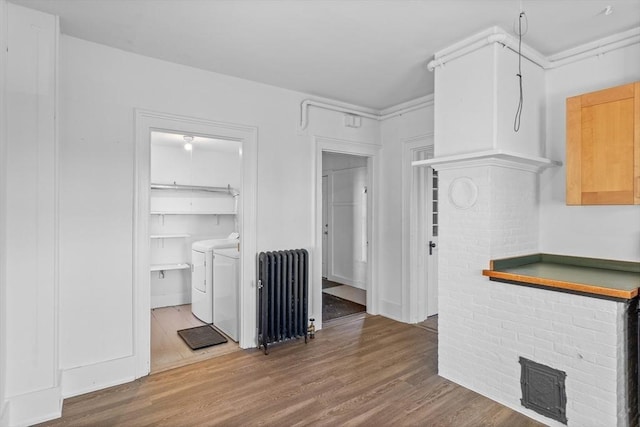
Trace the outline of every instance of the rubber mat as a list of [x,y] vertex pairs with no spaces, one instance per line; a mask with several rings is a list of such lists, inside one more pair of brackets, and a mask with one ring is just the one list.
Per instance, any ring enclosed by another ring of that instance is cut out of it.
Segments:
[[227,339],[210,325],[200,326],[176,331],[179,335],[192,350],[196,350],[228,342]]

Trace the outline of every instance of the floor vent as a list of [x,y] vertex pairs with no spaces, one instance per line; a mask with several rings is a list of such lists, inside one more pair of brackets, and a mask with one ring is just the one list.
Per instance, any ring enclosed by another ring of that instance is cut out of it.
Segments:
[[521,402],[524,407],[531,409],[540,414],[563,423],[567,425],[566,410],[566,394],[565,383],[566,373],[532,361],[520,356],[519,361],[521,365],[521,379],[522,397]]

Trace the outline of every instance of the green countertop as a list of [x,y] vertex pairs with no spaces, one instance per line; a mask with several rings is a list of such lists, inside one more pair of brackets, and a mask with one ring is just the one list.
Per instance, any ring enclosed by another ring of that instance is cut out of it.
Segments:
[[483,271],[483,275],[495,280],[542,287],[575,292],[588,295],[621,299],[631,299],[637,296],[640,285],[640,263],[544,254],[536,254],[524,256],[491,261],[491,268]]

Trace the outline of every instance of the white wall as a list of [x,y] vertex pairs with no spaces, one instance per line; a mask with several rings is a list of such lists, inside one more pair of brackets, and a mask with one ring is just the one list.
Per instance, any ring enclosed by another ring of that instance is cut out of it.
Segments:
[[434,129],[434,104],[427,103],[425,107],[402,115],[387,119],[381,123],[381,135],[383,147],[381,153],[380,189],[379,193],[382,200],[380,215],[379,264],[379,281],[383,286],[380,297],[380,311],[387,316],[399,320],[403,319],[403,306],[402,279],[404,275],[408,275],[408,271],[403,271],[403,243],[402,239],[403,221],[409,221],[408,217],[403,217],[402,204],[403,146],[414,138],[432,134]]
[[367,161],[366,157],[349,155],[329,152],[323,152],[322,167],[323,173],[340,170],[367,166]]
[[[566,168],[563,166],[546,171],[541,175],[540,186],[540,248],[541,252],[632,261],[640,261],[640,206],[566,206],[565,201]],[[640,45],[636,44],[631,46],[547,71],[546,77],[547,97],[547,157],[565,162],[565,118],[565,102],[567,97],[635,81],[640,80]]]
[[2,424],[10,425],[31,424],[59,414],[61,409],[58,364],[58,323],[56,306],[58,293],[57,246],[58,229],[57,218],[57,154],[55,116],[56,94],[56,68],[58,23],[56,17],[10,4],[2,11],[8,13],[7,42],[10,47],[6,64],[6,85],[1,96],[6,105],[2,151],[2,215],[3,219],[2,242],[2,306],[3,316],[2,363],[2,396],[9,401],[8,413],[3,414]]
[[527,155],[540,156],[544,147],[544,69],[525,59],[522,60],[523,90],[524,104],[520,129],[518,133],[514,132],[514,119],[519,97],[519,86],[516,74],[518,70],[518,55],[512,51],[494,43],[453,60],[441,68],[435,70],[435,85],[437,93],[437,101],[435,107],[435,135],[440,142],[435,146],[435,156],[437,157],[495,149],[501,149]]
[[6,334],[7,330],[6,317],[6,263],[7,254],[6,229],[6,154],[7,150],[6,117],[6,95],[5,90],[7,61],[8,3],[4,0],[0,0],[0,362],[0,398],[0,425],[8,425],[8,414],[5,396],[6,378],[6,359],[7,355]]
[[[300,103],[307,95],[140,56],[62,35],[60,56],[61,80],[60,122],[61,297],[60,302],[61,342],[60,364],[63,370],[93,366],[110,366],[132,354],[132,226],[133,192],[133,109],[138,108],[258,127],[258,201],[257,246],[259,251],[313,246],[313,211],[312,184],[315,161],[313,135],[377,144],[379,124],[365,118],[361,129],[345,128],[341,114],[311,108],[309,128],[304,132],[298,131]],[[95,388],[127,379],[128,367],[119,371],[106,369],[95,382]],[[96,335],[88,334],[94,328],[102,332]],[[66,390],[68,396],[79,390]]]
[[186,150],[181,146],[171,146],[154,144],[152,135],[151,164],[151,183],[173,184],[174,182],[181,185],[212,186],[225,187],[229,184],[232,188],[239,189],[241,184],[241,167],[238,142],[238,150],[234,153],[207,148],[203,149],[195,145],[191,151]]

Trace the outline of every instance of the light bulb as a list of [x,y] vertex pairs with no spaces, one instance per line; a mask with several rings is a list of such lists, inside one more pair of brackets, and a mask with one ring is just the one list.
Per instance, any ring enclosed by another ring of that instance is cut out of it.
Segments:
[[190,143],[185,143],[184,145],[184,149],[188,151],[191,151],[193,147],[194,146]]

